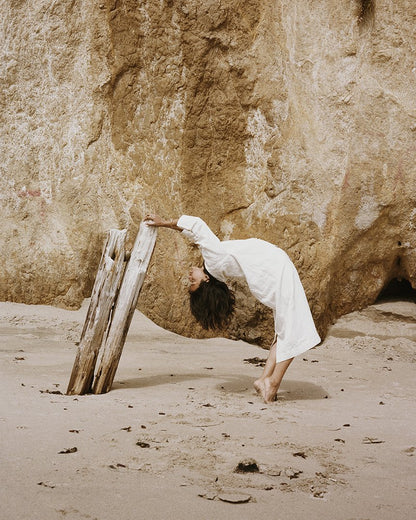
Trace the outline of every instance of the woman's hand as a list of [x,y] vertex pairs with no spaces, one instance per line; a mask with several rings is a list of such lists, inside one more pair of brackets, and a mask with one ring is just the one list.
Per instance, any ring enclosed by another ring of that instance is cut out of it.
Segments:
[[177,220],[170,220],[168,221],[163,219],[157,214],[147,214],[144,219],[144,221],[147,225],[155,227],[164,227],[180,231],[182,230],[181,228],[177,227]]
[[144,219],[147,225],[151,226],[160,227],[165,225],[166,224],[165,222],[159,215],[155,214],[147,214]]

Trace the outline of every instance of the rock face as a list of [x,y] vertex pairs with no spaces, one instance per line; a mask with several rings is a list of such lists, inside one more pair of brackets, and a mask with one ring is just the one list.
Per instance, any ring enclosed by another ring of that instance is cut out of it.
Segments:
[[[47,1],[4,0],[0,3],[2,48],[0,114],[2,122],[0,179],[2,200],[0,299],[30,303],[44,303],[76,307],[90,293],[106,232],[111,227],[128,228],[132,244],[141,219],[149,209],[173,218],[183,213],[200,215],[224,239],[258,236],[275,243],[288,252],[298,269],[321,333],[335,317],[372,303],[392,278],[403,278],[416,287],[416,140],[415,36],[416,6],[411,0],[391,1],[228,0],[104,1],[73,0]],[[140,300],[140,309],[159,324],[182,334],[198,335],[202,332],[190,317],[184,284],[188,267],[198,260],[197,252],[177,233],[160,229],[156,250]],[[253,300],[243,285],[234,285],[240,306],[227,334],[266,345],[273,335],[271,313]]]

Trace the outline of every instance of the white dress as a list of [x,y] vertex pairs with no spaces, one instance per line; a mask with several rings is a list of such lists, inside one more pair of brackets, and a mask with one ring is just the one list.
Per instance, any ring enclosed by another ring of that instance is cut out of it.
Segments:
[[179,218],[177,225],[185,236],[198,246],[203,257],[207,271],[224,283],[229,278],[245,278],[252,294],[263,304],[273,309],[274,313],[275,332],[277,336],[276,362],[287,360],[312,348],[321,341],[315,327],[305,293],[296,269],[289,257],[283,250],[263,240],[254,238],[243,240],[220,241],[203,220],[198,217],[184,215]]

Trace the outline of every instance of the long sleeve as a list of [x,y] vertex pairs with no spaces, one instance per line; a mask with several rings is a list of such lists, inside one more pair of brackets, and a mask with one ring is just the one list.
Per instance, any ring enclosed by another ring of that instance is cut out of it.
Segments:
[[220,246],[220,241],[205,222],[201,218],[187,215],[182,215],[177,222],[177,226],[182,229],[182,233],[192,242],[204,249],[213,250],[217,250]]
[[182,234],[198,246],[203,257],[205,265],[210,274],[222,281],[225,282],[228,277],[239,277],[243,276],[238,264],[233,257],[229,255],[227,250],[224,246],[225,243],[220,241],[217,236],[213,233],[209,227],[201,218],[192,216],[183,215],[178,219],[177,226],[182,229]]

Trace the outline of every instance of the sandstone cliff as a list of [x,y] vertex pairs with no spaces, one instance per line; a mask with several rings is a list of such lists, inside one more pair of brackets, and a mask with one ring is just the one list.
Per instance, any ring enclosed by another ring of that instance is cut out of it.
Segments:
[[[184,213],[201,215],[222,238],[262,237],[285,249],[297,265],[321,333],[334,317],[372,303],[392,278],[406,279],[416,288],[416,185],[415,181],[416,119],[416,5],[410,0],[325,0],[318,2],[299,0],[184,0],[148,1],[126,0],[72,0],[48,1],[2,0],[0,4],[2,45],[0,115],[2,123],[0,176],[2,201],[0,299],[77,307],[90,293],[106,230],[112,227],[127,228],[132,243],[141,218],[149,209],[170,217]],[[140,301],[140,308],[158,324],[183,334],[200,334],[187,309],[184,274],[198,256],[179,234],[161,229],[155,253]],[[267,344],[273,332],[270,313],[252,300],[244,286],[235,286],[240,305],[229,335]]]

